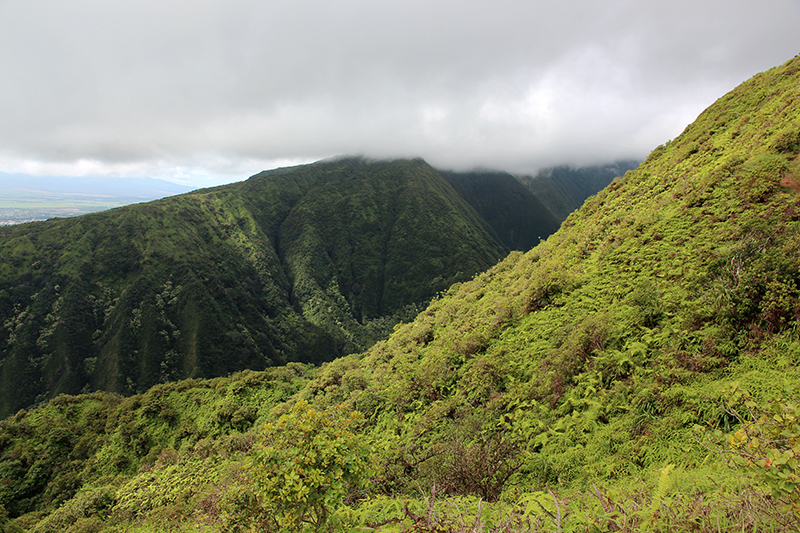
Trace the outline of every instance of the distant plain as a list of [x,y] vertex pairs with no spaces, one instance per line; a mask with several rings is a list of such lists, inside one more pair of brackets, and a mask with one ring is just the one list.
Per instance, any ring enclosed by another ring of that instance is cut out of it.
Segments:
[[147,178],[112,178],[31,176],[22,174],[9,174],[0,172],[0,225],[9,225],[60,217],[69,217],[106,210],[125,205],[149,201],[190,191],[191,188],[163,180]]

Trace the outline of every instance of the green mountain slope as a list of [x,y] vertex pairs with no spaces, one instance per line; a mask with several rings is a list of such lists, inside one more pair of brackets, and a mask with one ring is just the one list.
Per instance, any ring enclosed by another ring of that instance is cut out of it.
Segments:
[[98,389],[129,394],[162,382],[187,377],[211,377],[246,368],[260,369],[289,361],[318,362],[363,349],[387,334],[398,320],[410,317],[436,293],[496,263],[507,251],[489,234],[490,228],[453,190],[438,173],[422,161],[370,162],[359,159],[345,159],[262,173],[243,182],[81,217],[22,225],[0,229],[0,413],[5,414],[56,394]]
[[[393,531],[796,531],[800,520],[797,392],[800,381],[800,74],[800,57],[747,81],[708,109],[675,140],[654,150],[645,162],[590,199],[549,240],[526,253],[516,252],[486,272],[453,287],[413,320],[363,354],[351,354],[314,369],[299,364],[213,380],[190,380],[160,386],[128,399],[99,394],[57,398],[39,408],[13,416],[0,425],[0,502],[15,520],[7,525],[41,532],[83,527],[85,531],[190,531],[199,529],[350,530],[356,526]],[[762,403],[782,398],[754,427],[742,424]],[[717,445],[746,467],[728,474]]]
[[[560,223],[534,194],[508,173],[488,171],[474,171],[465,173],[441,172],[450,185],[468,202],[495,231],[500,241],[510,250],[526,251],[557,230]],[[598,192],[601,186],[592,192]]]
[[760,397],[779,396],[798,384],[800,297],[800,207],[796,190],[800,175],[800,57],[745,83],[709,108],[673,142],[657,148],[643,164],[590,199],[544,243],[525,254],[516,253],[476,279],[456,287],[359,361],[334,363],[366,377],[367,386],[351,391],[347,371],[339,388],[327,383],[319,387],[332,402],[349,399],[373,413],[377,433],[393,435],[386,449],[401,450],[391,461],[444,484],[451,480],[455,491],[465,487],[447,475],[448,463],[422,459],[430,448],[456,451],[452,442],[469,443],[476,430],[528,455],[521,468],[540,483],[584,484],[587,480],[625,477],[675,461],[693,468],[703,463],[708,451],[696,445],[692,435],[694,424],[727,425],[721,394],[734,379]]
[[516,178],[529,189],[553,215],[560,222],[566,219],[568,215],[581,206],[586,199],[603,189],[616,177],[622,176],[626,171],[635,169],[639,165],[640,161],[625,160],[606,165],[573,168],[566,166],[562,166],[544,169],[538,172],[535,176],[521,175]]
[[524,439],[548,459],[551,479],[570,480],[594,474],[620,475],[676,457],[670,441],[697,422],[713,420],[709,384],[752,371],[752,386],[764,391],[795,381],[800,344],[797,325],[800,318],[800,215],[796,185],[800,172],[800,58],[750,80],[710,107],[674,141],[656,149],[642,165],[591,198],[544,243],[525,254],[513,254],[491,270],[459,286],[366,355],[359,365],[373,380],[363,393],[378,395],[389,403],[388,413],[408,412],[407,429],[452,424],[453,413],[484,410],[488,421],[499,413],[522,417],[529,433]]

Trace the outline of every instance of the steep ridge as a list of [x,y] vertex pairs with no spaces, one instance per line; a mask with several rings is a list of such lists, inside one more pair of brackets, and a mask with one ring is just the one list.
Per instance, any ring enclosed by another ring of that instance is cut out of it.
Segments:
[[422,160],[371,162],[361,159],[343,159],[261,173],[243,182],[71,219],[55,220],[5,228],[0,231],[0,310],[2,361],[0,368],[0,413],[5,414],[56,394],[99,389],[129,394],[162,382],[188,377],[211,377],[246,368],[259,369],[291,361],[320,362],[365,348],[388,334],[399,319],[409,318],[436,293],[496,263],[507,251],[489,234],[490,228],[453,190],[439,174]]
[[[800,175],[800,57],[755,77],[716,102],[675,140],[657,148],[637,170],[625,174],[571,215],[556,234],[526,254],[514,253],[491,270],[455,287],[387,341],[378,343],[361,359],[350,357],[330,364],[325,375],[309,386],[329,402],[350,401],[373,415],[375,438],[386,443],[386,452],[407,476],[446,483],[448,466],[428,450],[451,450],[440,457],[467,454],[453,447],[479,432],[486,439],[478,447],[494,442],[498,453],[526,453],[525,464],[516,466],[540,483],[568,483],[622,477],[671,462],[693,467],[708,459],[693,437],[694,424],[727,427],[724,394],[733,379],[761,398],[776,397],[797,386],[800,357],[800,207],[796,190]],[[354,389],[351,373],[368,385]]]
[[[478,171],[457,173],[440,171],[449,184],[468,202],[495,231],[499,239],[509,250],[526,251],[557,230],[561,221],[556,219],[538,197],[508,173],[492,171]],[[598,187],[593,193],[598,191],[603,187]]]
[[516,178],[532,192],[560,223],[571,213],[583,204],[586,199],[603,189],[616,177],[622,176],[626,171],[635,169],[641,161],[623,160],[609,164],[575,168],[567,166],[561,166],[543,169],[533,176],[527,175],[521,175]]

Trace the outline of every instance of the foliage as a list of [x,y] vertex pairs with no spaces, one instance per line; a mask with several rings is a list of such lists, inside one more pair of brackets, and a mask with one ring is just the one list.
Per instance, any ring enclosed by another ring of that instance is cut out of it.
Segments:
[[87,533],[91,531],[99,531],[104,527],[116,498],[116,490],[112,487],[98,487],[80,491],[77,495],[37,524],[29,532],[34,533]]
[[772,497],[776,521],[796,527],[800,526],[800,409],[796,400],[774,399],[764,403],[756,402],[748,391],[740,389],[738,383],[733,383],[725,411],[738,422],[739,427],[724,438],[724,450],[720,442],[724,436],[718,429],[713,436],[719,449],[738,470],[749,474],[757,486],[766,488]]
[[[220,378],[159,385],[138,396],[63,396],[3,422],[0,497],[12,525],[30,528],[89,487],[117,486],[118,523],[104,528],[135,531],[216,529],[236,531],[285,527],[345,530],[354,526],[389,531],[793,531],[797,524],[776,519],[776,501],[795,509],[796,391],[800,385],[800,249],[800,200],[793,185],[797,168],[800,107],[800,57],[750,80],[710,107],[675,140],[655,150],[642,165],[591,198],[546,241],[526,253],[513,253],[494,267],[441,293],[418,317],[369,349],[313,368],[296,365]],[[31,286],[0,293],[0,306],[13,314],[5,329],[13,343],[29,341],[44,298]],[[301,242],[313,252],[324,234],[309,211],[296,213]],[[89,322],[93,302],[65,286],[52,293],[60,308],[84,309]],[[719,455],[695,440],[695,428],[707,428],[736,448]],[[164,310],[187,294],[185,283],[157,284]],[[163,342],[182,342],[184,329],[164,311]],[[323,253],[293,266],[311,271],[336,255]],[[76,336],[64,344],[64,357],[73,357],[87,340]],[[727,404],[731,380],[753,395]],[[313,295],[335,287],[330,277],[301,289]],[[248,336],[237,330],[221,348],[235,350]],[[268,428],[261,447],[249,448],[261,423]],[[145,308],[128,320],[149,321]],[[737,470],[725,470],[723,456],[732,458]],[[364,413],[363,421],[350,420],[350,411]],[[47,347],[57,328],[40,339]],[[408,247],[407,234],[392,246]],[[35,250],[33,243],[19,243],[20,250]],[[43,316],[46,332],[56,322]]]
[[334,509],[342,504],[346,496],[364,487],[372,474],[369,452],[363,441],[353,431],[361,416],[358,412],[348,411],[342,406],[318,411],[301,400],[294,405],[291,412],[282,416],[273,424],[268,424],[263,431],[263,441],[256,446],[248,472],[256,494],[267,512],[276,522],[278,526],[289,531],[299,531],[304,524],[310,524],[316,532],[327,527]]
[[57,395],[104,390],[128,395],[143,392],[155,384],[187,378],[220,376],[248,368],[258,370],[292,361],[317,363],[364,349],[390,333],[397,322],[411,319],[436,293],[493,265],[506,251],[487,224],[436,171],[421,160],[370,162],[356,157],[261,173],[243,182],[80,217],[0,228],[0,417]]
[[[237,449],[236,437],[251,429],[259,418],[268,416],[275,406],[287,400],[305,384],[307,367],[294,363],[288,366],[263,372],[244,372],[230,377],[204,381],[190,380],[156,386],[145,394],[124,398],[106,393],[95,393],[74,397],[63,395],[31,411],[21,411],[0,424],[0,474],[4,482],[0,487],[0,501],[11,517],[42,510],[51,511],[74,496],[81,488],[125,478],[152,467],[164,458],[181,450],[198,455],[218,454],[232,446]],[[158,477],[165,478],[169,473],[169,469],[162,468]],[[152,477],[146,482],[155,489],[158,485]],[[182,483],[170,482],[171,488],[177,490]]]

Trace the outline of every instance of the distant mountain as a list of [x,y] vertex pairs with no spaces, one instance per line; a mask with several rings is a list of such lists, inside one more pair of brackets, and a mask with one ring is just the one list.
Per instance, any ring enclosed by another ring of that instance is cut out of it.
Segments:
[[494,264],[508,252],[488,225],[434,169],[421,160],[374,162],[359,159],[343,159],[264,172],[242,182],[78,217],[0,228],[0,348],[0,413],[5,414],[57,393],[99,389],[127,393],[144,390],[156,383],[187,377],[211,377],[246,368],[259,369],[292,361],[319,362],[362,349],[388,334],[400,319],[409,319],[436,294]]
[[[484,170],[463,173],[440,172],[462,198],[469,203],[492,228],[500,241],[510,250],[526,251],[557,230],[561,221],[554,216],[542,200],[508,173]],[[567,188],[569,184],[558,184]],[[557,180],[550,180],[555,185]]]
[[22,174],[12,174],[0,172],[0,190],[7,190],[11,189],[48,193],[57,193],[89,197],[134,198],[150,200],[187,192],[192,188],[163,180],[151,178],[112,178],[63,176],[59,177],[47,176],[37,176]]
[[14,224],[58,217],[74,216],[108,209],[129,204],[143,202],[188,192],[191,188],[162,180],[147,178],[56,177],[0,173],[0,225]]
[[622,177],[627,171],[636,169],[641,161],[629,160],[623,160],[611,164],[582,167],[559,166],[541,170],[535,176],[521,175],[516,178],[527,187],[552,214],[559,223],[566,219],[568,215],[581,206],[587,198],[595,194],[607,186],[616,177]]

